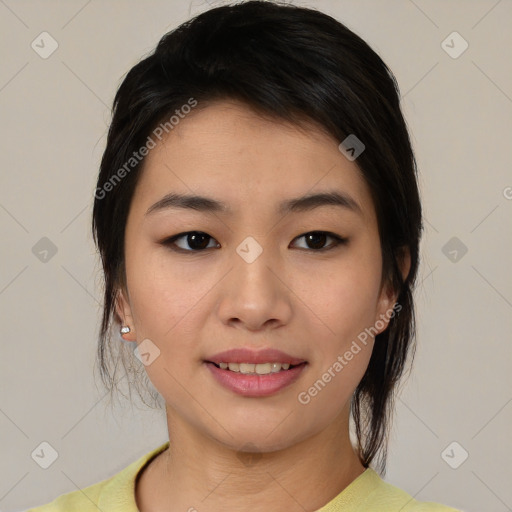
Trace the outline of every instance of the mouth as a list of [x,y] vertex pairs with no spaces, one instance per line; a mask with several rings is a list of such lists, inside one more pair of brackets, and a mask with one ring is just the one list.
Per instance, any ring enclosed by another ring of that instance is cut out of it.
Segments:
[[293,369],[307,364],[306,360],[298,364],[282,363],[278,362],[254,363],[248,363],[222,362],[218,363],[211,361],[205,361],[205,363],[213,365],[219,369],[246,375],[267,375],[280,372],[293,370]]
[[207,368],[213,377],[215,382],[219,384],[225,389],[238,395],[255,398],[260,397],[265,397],[276,394],[293,384],[298,379],[306,369],[308,365],[306,361],[296,364],[272,362],[273,363],[232,363],[214,362],[205,360],[203,363]]

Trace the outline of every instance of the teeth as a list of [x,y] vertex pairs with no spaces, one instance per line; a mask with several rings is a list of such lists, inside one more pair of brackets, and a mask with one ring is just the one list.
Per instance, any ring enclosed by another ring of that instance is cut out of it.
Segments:
[[278,372],[282,370],[288,370],[291,364],[285,363],[264,363],[260,364],[242,363],[227,363],[221,362],[218,366],[222,369],[229,369],[231,371],[237,372],[245,374],[255,374],[264,375]]

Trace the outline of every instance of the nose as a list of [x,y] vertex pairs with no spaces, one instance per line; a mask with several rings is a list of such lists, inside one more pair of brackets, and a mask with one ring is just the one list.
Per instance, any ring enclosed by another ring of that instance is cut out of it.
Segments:
[[219,290],[218,314],[221,321],[226,325],[249,331],[259,331],[276,328],[288,324],[293,313],[292,305],[293,297],[284,263],[275,253],[265,249],[254,259],[244,257],[243,246],[233,254],[232,269],[225,278]]

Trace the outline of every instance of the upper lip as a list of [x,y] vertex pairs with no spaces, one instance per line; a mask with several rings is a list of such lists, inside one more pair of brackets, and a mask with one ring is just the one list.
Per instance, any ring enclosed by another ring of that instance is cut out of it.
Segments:
[[205,361],[218,364],[222,362],[227,363],[251,363],[255,364],[268,362],[287,363],[291,365],[297,365],[307,361],[305,359],[294,357],[279,350],[275,349],[270,349],[257,350],[245,348],[236,348],[218,353],[205,359]]

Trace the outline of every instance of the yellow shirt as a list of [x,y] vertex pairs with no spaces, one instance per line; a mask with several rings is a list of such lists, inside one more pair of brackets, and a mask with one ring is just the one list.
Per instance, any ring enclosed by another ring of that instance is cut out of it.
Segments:
[[[62,495],[49,504],[30,509],[26,512],[69,512],[73,511],[86,512],[139,512],[135,500],[135,480],[138,474],[143,468],[153,458],[168,447],[169,442],[166,443],[140,458],[112,477],[82,489]],[[372,468],[368,468],[353,481],[338,495],[316,512],[460,512],[455,509],[439,504],[428,502],[418,502],[405,492],[383,480]]]

